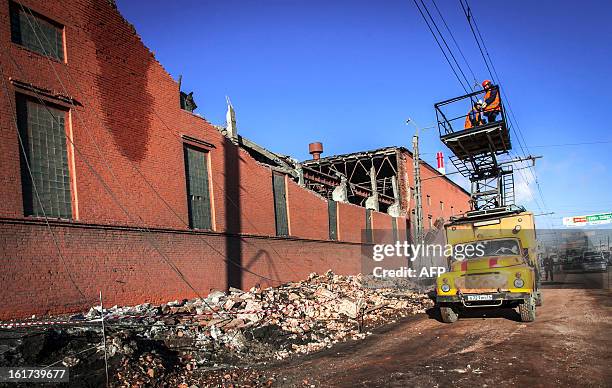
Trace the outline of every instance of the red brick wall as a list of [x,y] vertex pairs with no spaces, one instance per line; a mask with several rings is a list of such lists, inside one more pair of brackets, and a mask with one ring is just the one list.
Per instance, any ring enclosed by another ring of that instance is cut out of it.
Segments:
[[339,222],[338,229],[338,234],[340,241],[361,242],[366,225],[365,220],[365,208],[350,204],[342,203],[337,204]]
[[406,238],[407,234],[408,223],[407,225],[408,219],[405,217],[399,217],[397,218],[398,232],[398,236],[400,240],[402,240]]
[[[227,289],[226,264],[224,259],[227,235],[216,233],[171,232],[155,230],[149,233],[131,229],[106,228],[83,225],[54,225],[52,229],[60,245],[64,260],[58,258],[51,236],[43,222],[30,224],[17,221],[0,223],[0,256],[2,260],[0,279],[4,292],[0,293],[0,319],[4,319],[84,310],[97,303],[98,292],[102,290],[106,305],[126,305],[147,302],[158,303],[171,300],[194,297],[198,295],[169,266],[151,243],[151,240],[184,275],[187,281],[203,296],[213,289]],[[256,284],[266,286],[306,278],[310,272],[323,272],[329,269],[342,274],[354,274],[360,271],[360,244],[272,238],[242,237],[243,265],[251,271],[271,279],[267,280],[243,271],[243,287],[248,288]]]
[[305,190],[292,181],[288,179],[287,190],[287,198],[289,213],[289,221],[290,235],[297,237],[322,240],[329,240],[329,228],[328,205],[326,200],[312,192]]
[[[287,184],[290,233],[297,238],[261,238],[275,235],[272,172],[229,141],[205,119],[180,109],[178,85],[143,44],[132,28],[107,1],[87,0],[60,1],[22,0],[25,5],[65,26],[66,60],[63,64],[11,43],[8,1],[0,1],[0,61],[3,73],[0,88],[0,240],[0,286],[4,291],[0,297],[0,318],[79,310],[93,304],[101,288],[108,304],[128,304],[171,300],[195,295],[159,257],[155,245],[171,258],[199,292],[206,293],[213,288],[225,288],[228,284],[227,266],[219,256],[239,256],[242,265],[257,273],[282,281],[297,280],[312,271],[322,272],[330,268],[342,273],[359,272],[359,244],[316,241],[328,239],[327,204],[321,198],[291,182]],[[67,131],[76,148],[68,142],[74,203],[73,221],[53,222],[61,254],[66,258],[62,263],[49,233],[40,220],[24,217],[22,200],[18,142],[13,117],[17,88],[10,80],[21,81],[50,92],[73,97],[77,106],[68,106]],[[189,232],[182,134],[210,143],[201,148],[209,153],[214,234]],[[338,203],[339,240],[360,243],[365,225],[365,208]],[[373,225],[390,227],[390,217],[375,213]],[[243,271],[241,278],[244,287],[263,281]],[[68,275],[84,291],[85,299],[80,301]],[[448,197],[448,183],[436,189],[440,198]],[[162,228],[166,231],[142,232],[142,227]]]
[[[429,228],[428,220],[430,215],[433,223],[437,218],[441,217],[448,220],[451,215],[457,215],[465,212],[469,210],[469,194],[467,193],[457,185],[450,182],[447,178],[441,177],[439,173],[432,167],[422,162],[420,171],[422,183],[422,196],[424,223],[425,229]],[[414,188],[414,180],[412,156],[408,152],[404,152],[402,159],[410,187]],[[409,205],[412,210],[415,205],[413,197]],[[405,187],[404,181],[399,183]],[[409,195],[410,191],[403,189]],[[440,202],[444,203],[442,208]]]
[[[187,210],[183,153],[181,135],[186,134],[216,145],[210,151],[212,170],[212,189],[215,194],[215,213],[218,231],[225,229],[224,209],[232,205],[225,202],[225,156],[228,151],[239,163],[240,194],[233,202],[240,203],[243,231],[274,235],[273,217],[269,216],[273,208],[270,171],[258,165],[245,153],[229,142],[204,119],[180,109],[178,85],[154,58],[129,25],[106,1],[45,2],[41,1],[26,1],[25,5],[65,25],[67,63],[50,62],[43,56],[11,43],[7,4],[0,5],[0,20],[6,21],[0,31],[1,51],[5,82],[9,78],[33,84],[37,87],[72,96],[82,106],[72,107],[71,129],[77,150],[72,174],[77,195],[78,221],[111,224],[125,224],[185,228]],[[1,104],[2,146],[1,164],[8,167],[2,175],[2,198],[8,199],[0,204],[0,215],[12,217],[23,215],[19,174],[18,144],[15,127],[12,121],[14,88],[9,84],[11,99],[7,100],[3,91]],[[100,180],[104,181],[117,200],[110,196]],[[128,217],[117,203],[134,214]],[[15,58],[16,66],[7,54]]]
[[372,218],[373,240],[374,243],[391,243],[393,235],[392,228],[392,217],[385,213],[376,212],[372,212]]

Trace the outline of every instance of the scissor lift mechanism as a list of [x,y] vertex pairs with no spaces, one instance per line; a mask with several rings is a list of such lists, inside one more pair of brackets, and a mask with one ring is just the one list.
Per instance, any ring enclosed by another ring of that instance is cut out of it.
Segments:
[[[503,211],[510,211],[514,206],[514,190],[513,171],[511,165],[500,165],[497,157],[503,154],[508,154],[512,147],[503,104],[500,102],[500,112],[496,121],[464,130],[464,122],[467,115],[456,116],[449,119],[444,112],[454,104],[460,103],[466,112],[477,99],[485,94],[485,90],[475,92],[434,104],[441,141],[450,149],[453,154],[450,159],[460,173],[471,181],[471,210],[467,215],[478,215]],[[500,94],[499,86],[491,86],[495,88]]]

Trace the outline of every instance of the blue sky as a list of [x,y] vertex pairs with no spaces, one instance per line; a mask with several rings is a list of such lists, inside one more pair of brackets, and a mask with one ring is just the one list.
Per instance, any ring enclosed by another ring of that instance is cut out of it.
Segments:
[[[423,128],[435,123],[434,102],[464,94],[412,1],[320,1],[268,0],[182,1],[178,2],[117,0],[119,10],[134,25],[143,40],[173,77],[183,74],[183,91],[193,91],[198,107],[197,112],[217,125],[225,121],[225,95],[230,97],[236,109],[239,133],[275,151],[306,160],[308,142],[323,141],[326,155],[397,145],[409,146],[414,129],[404,123],[409,116]],[[534,168],[542,191],[542,199],[528,169],[517,173],[518,194],[524,205],[535,212],[554,211],[556,215],[537,218],[540,226],[560,226],[562,217],[612,210],[610,163],[612,159],[611,109],[612,27],[608,19],[612,12],[611,1],[515,1],[495,2],[472,0],[470,4],[531,154],[543,156]],[[489,77],[458,1],[440,0],[436,2],[479,81]],[[421,135],[423,158],[434,165],[436,151],[450,152],[439,142],[437,130],[427,130]],[[610,143],[573,146],[556,145],[603,141]],[[436,15],[431,0],[425,0],[432,13]]]

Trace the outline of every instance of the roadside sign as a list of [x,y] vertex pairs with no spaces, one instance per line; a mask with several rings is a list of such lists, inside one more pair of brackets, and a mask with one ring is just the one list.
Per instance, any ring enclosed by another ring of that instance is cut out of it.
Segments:
[[577,226],[596,225],[612,223],[612,213],[602,213],[600,214],[588,215],[584,216],[566,217],[563,218],[563,224],[566,226]]

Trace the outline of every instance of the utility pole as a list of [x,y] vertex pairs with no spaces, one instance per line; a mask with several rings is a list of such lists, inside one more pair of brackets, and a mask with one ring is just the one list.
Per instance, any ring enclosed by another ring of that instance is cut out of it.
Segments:
[[413,151],[414,188],[415,204],[415,236],[417,244],[423,244],[424,233],[423,226],[422,190],[421,186],[420,171],[419,144],[419,127],[409,118],[406,122],[415,126],[416,130],[412,139]]

